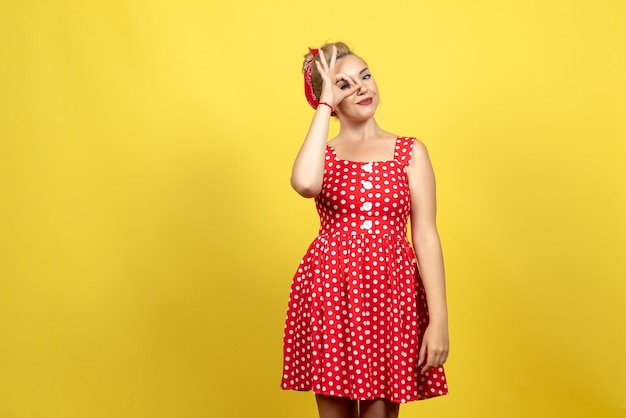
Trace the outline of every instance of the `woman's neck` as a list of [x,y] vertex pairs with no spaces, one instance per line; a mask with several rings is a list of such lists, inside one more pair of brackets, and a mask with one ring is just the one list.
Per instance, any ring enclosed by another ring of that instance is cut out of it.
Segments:
[[340,121],[340,129],[337,137],[340,137],[348,139],[357,139],[364,140],[374,138],[379,138],[387,133],[379,127],[374,118],[372,118],[365,121],[354,122],[350,121]]

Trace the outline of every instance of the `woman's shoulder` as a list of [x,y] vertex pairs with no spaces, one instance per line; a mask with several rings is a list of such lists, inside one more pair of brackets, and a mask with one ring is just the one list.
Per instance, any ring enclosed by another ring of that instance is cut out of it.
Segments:
[[401,150],[400,153],[406,155],[405,160],[410,165],[414,165],[429,159],[428,152],[425,144],[419,139],[415,137],[411,136],[397,136],[400,143],[399,146]]
[[417,152],[422,152],[426,151],[426,146],[423,141],[413,136],[396,136],[397,140],[404,144],[408,148],[413,151],[417,150]]
[[430,158],[429,153],[426,146],[424,142],[414,137],[409,137],[412,141],[411,149],[410,154],[410,166],[425,165],[430,166]]
[[418,152],[424,151],[426,150],[426,146],[423,141],[413,136],[398,136],[397,138],[404,141],[407,144],[414,150],[419,150]]

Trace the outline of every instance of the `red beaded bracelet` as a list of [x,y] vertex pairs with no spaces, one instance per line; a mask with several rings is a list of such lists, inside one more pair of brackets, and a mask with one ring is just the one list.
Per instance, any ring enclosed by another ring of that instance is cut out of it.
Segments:
[[326,102],[319,102],[318,106],[320,105],[324,105],[329,107],[331,109],[331,113],[335,111],[334,110],[333,106]]

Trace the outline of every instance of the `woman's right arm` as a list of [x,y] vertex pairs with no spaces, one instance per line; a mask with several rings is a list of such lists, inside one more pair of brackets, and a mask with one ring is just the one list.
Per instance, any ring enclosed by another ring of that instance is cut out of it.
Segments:
[[298,153],[293,166],[291,178],[291,186],[302,196],[308,198],[316,197],[320,192],[322,187],[325,153],[329,129],[331,110],[329,106],[322,105],[317,108],[306,137]]
[[[315,197],[321,192],[323,179],[325,152],[328,136],[332,108],[326,105],[320,105],[316,110],[308,132],[295,160],[292,171],[291,180],[292,187],[301,195],[308,198]],[[320,60],[315,59],[315,64],[323,80],[322,93],[319,102],[325,102],[334,108],[346,97],[355,92],[359,88],[351,78],[344,74],[335,72],[335,67],[337,51],[334,45],[330,63],[327,63],[323,51],[319,50]],[[346,80],[348,87],[339,88],[336,84],[340,80]]]

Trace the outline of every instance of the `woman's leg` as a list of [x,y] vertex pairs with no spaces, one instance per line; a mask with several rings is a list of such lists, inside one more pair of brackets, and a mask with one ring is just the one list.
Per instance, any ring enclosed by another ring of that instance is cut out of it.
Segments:
[[316,399],[320,418],[358,418],[357,402],[348,398],[335,397],[320,395],[316,395]]
[[397,418],[399,413],[399,404],[391,402],[385,399],[376,399],[374,400],[366,400],[360,401],[359,410],[360,408],[360,418]]

